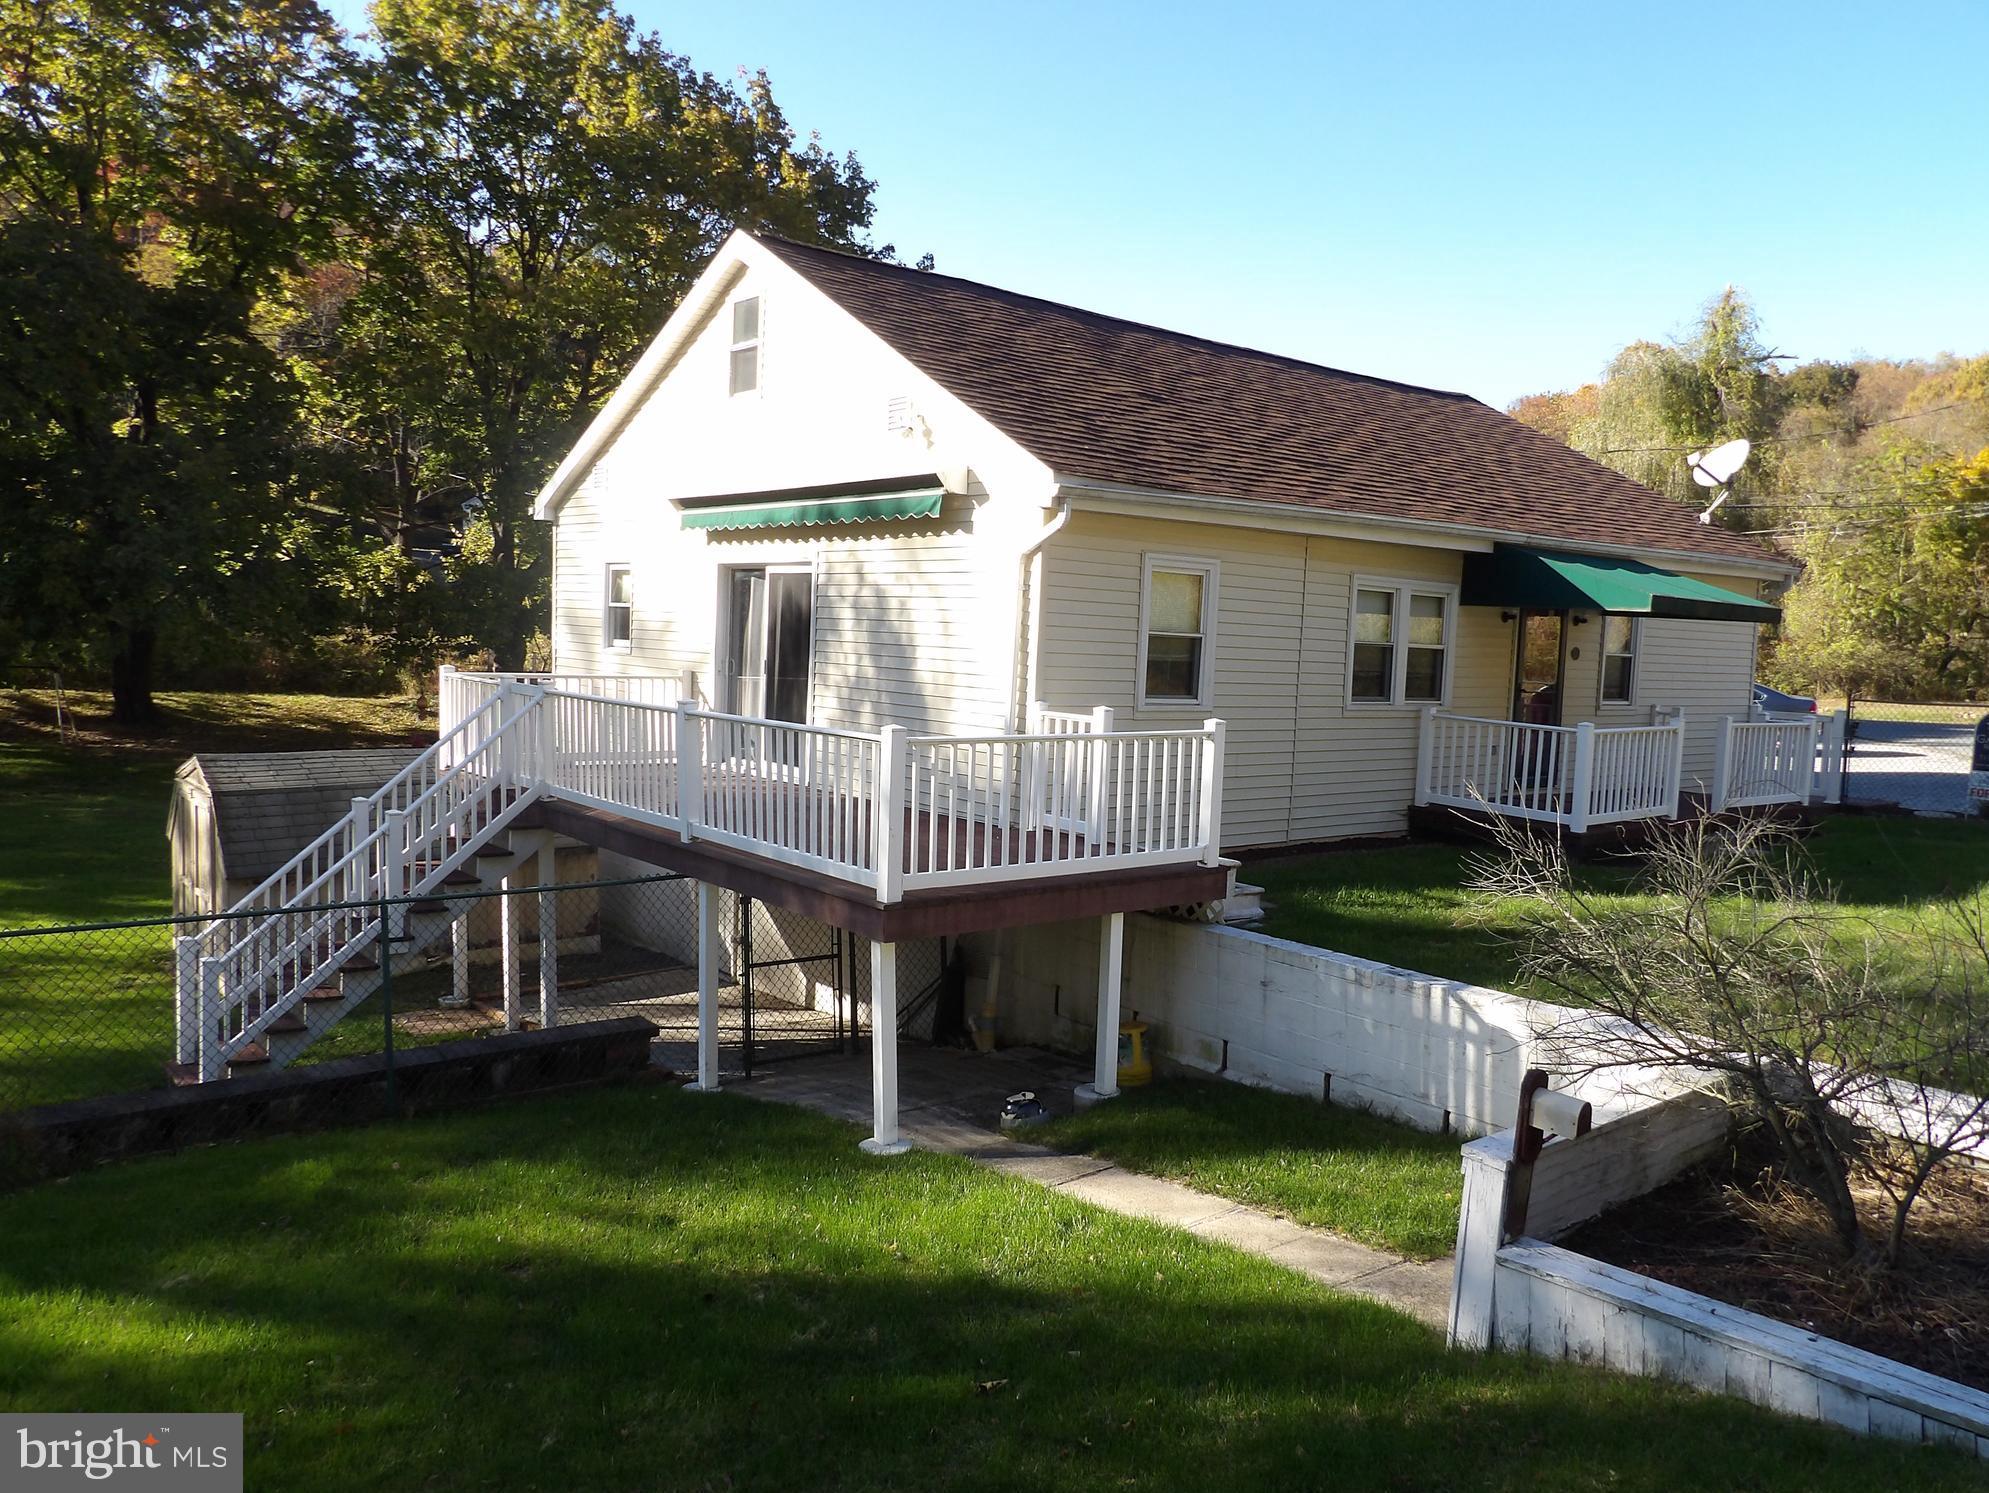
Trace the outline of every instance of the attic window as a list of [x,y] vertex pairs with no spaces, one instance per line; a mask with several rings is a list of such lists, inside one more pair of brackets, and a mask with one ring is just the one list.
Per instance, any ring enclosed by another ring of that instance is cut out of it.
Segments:
[[745,297],[733,302],[730,353],[729,393],[733,395],[756,391],[759,386],[761,340],[761,305],[759,297]]

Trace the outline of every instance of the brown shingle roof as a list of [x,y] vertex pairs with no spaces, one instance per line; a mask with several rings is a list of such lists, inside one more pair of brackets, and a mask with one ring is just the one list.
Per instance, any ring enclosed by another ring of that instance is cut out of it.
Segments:
[[765,237],[761,242],[922,370],[1059,474],[1182,494],[1254,499],[1380,519],[1420,521],[1532,536],[1576,546],[1606,544],[1760,561],[1780,558],[1750,538],[1697,523],[1694,513],[1466,395],[1419,388],[1137,324],[972,282]]

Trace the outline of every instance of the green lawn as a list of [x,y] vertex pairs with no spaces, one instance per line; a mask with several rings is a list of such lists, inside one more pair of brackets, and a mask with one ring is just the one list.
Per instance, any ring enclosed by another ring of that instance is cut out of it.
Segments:
[[[80,741],[65,746],[55,732],[47,693],[0,693],[0,897],[0,929],[160,917],[170,912],[169,857],[164,831],[172,774],[193,751],[289,750],[415,741],[423,723],[409,700],[306,696],[171,694],[160,697],[169,719],[156,734],[140,737],[109,726],[104,696],[70,696],[79,716]],[[0,940],[0,1109],[158,1083],[171,1053],[170,929],[115,929],[60,939]]]
[[1571,1490],[1981,1488],[1979,1468],[1951,1453],[1870,1443],[1681,1390],[1528,1359],[1453,1354],[1411,1319],[1177,1231],[1105,1214],[951,1157],[864,1158],[851,1128],[796,1110],[642,1084],[346,1133],[280,1138],[125,1165],[0,1200],[0,1405],[9,1410],[237,1409],[247,1417],[247,1486],[286,1489],[702,1489],[1331,1488]]
[[[1469,860],[1484,851],[1449,844],[1416,844],[1393,848],[1339,852],[1254,863],[1243,874],[1266,888],[1267,933],[1427,973],[1526,993],[1517,972],[1515,948],[1501,940],[1516,929],[1516,909],[1495,909],[1484,926],[1467,920]],[[1804,843],[1804,852],[1847,909],[1869,919],[1879,930],[1898,929],[1946,895],[1978,892],[1989,880],[1989,827],[1968,822],[1841,816],[1828,819]],[[1578,868],[1579,877],[1598,890],[1628,890],[1632,863],[1601,861]]]
[[1040,1133],[1045,1145],[1101,1156],[1132,1170],[1158,1175],[1413,1257],[1438,1258],[1453,1249],[1461,1188],[1459,1140],[1415,1130],[1359,1110],[1225,1082],[1174,1078],[1123,1092],[1120,1099],[1054,1122]]

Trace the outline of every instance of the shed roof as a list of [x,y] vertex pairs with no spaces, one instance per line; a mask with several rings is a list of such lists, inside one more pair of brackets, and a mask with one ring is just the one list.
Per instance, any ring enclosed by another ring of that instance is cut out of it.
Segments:
[[227,879],[260,881],[270,875],[349,810],[352,798],[370,795],[421,753],[418,747],[397,747],[281,753],[207,753],[188,758],[175,775],[181,788],[203,785],[212,799],[219,850]]

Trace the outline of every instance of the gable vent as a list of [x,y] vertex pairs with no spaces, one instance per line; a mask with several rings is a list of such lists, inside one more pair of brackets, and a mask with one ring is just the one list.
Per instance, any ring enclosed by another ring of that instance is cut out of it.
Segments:
[[909,396],[900,395],[891,397],[887,402],[886,419],[887,432],[894,433],[910,432],[913,428],[916,418],[914,407]]

